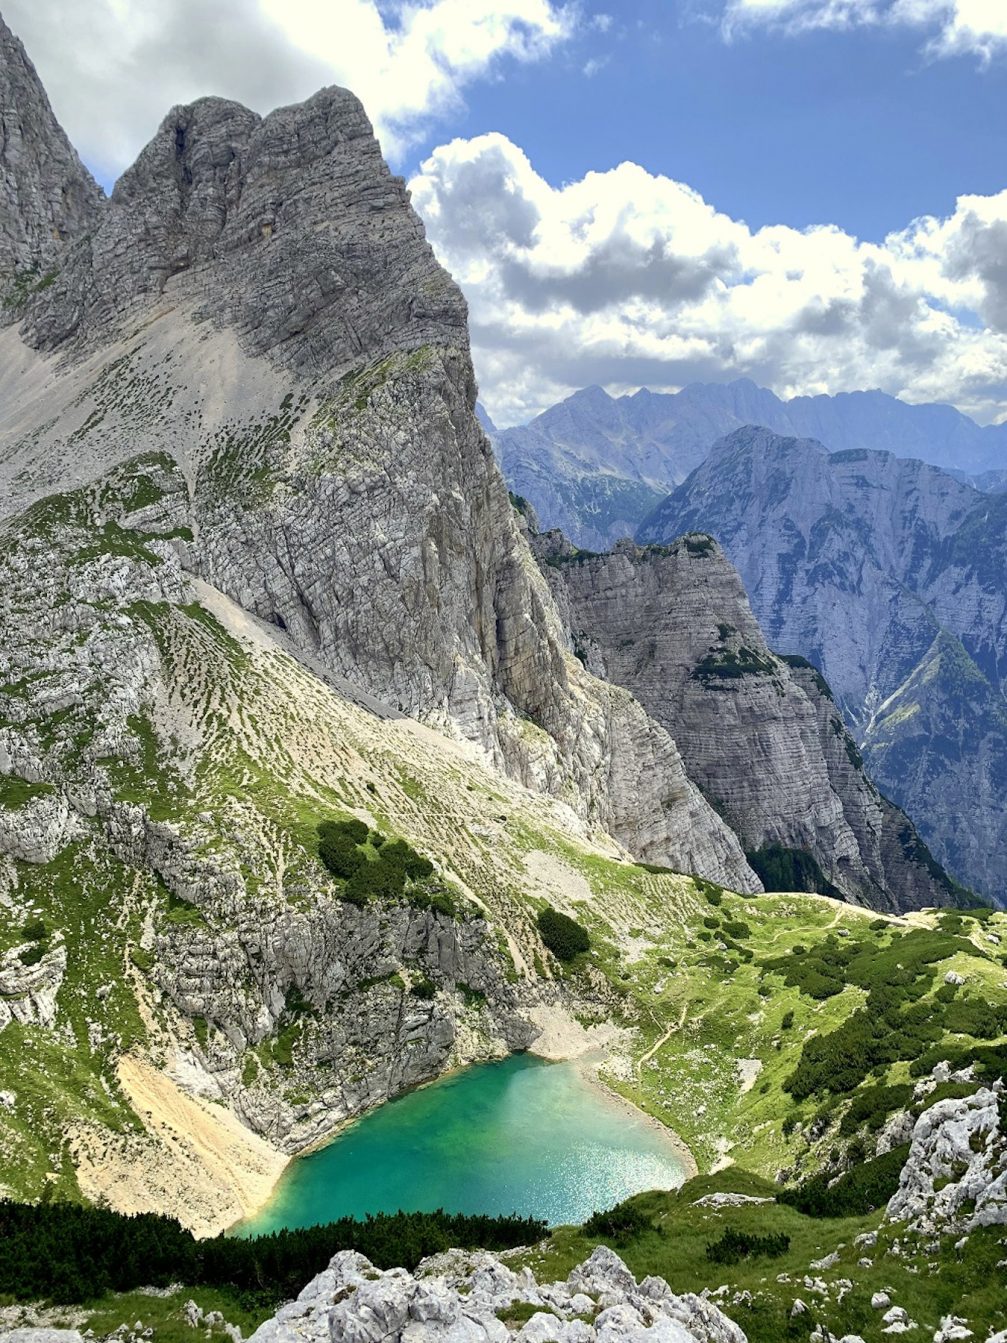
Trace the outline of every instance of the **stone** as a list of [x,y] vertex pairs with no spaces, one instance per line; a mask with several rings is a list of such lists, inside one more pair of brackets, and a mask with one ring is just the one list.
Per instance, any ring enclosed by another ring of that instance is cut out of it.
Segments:
[[701,1197],[693,1202],[693,1206],[730,1207],[737,1207],[749,1204],[760,1204],[776,1202],[772,1197],[747,1195],[732,1191],[718,1191]]
[[44,1327],[21,1327],[8,1330],[0,1330],[0,1343],[83,1343],[83,1338],[79,1330]]
[[[511,1335],[497,1314],[517,1302],[554,1302],[531,1316],[516,1333],[522,1343],[745,1343],[745,1334],[712,1303],[689,1294],[676,1296],[662,1280],[650,1278],[639,1284],[616,1254],[605,1247],[600,1247],[563,1282],[536,1287],[484,1253],[473,1259],[466,1274],[464,1257],[456,1251],[423,1263],[415,1276],[399,1268],[380,1273],[354,1252],[337,1253],[326,1270],[304,1288],[295,1302],[285,1306],[251,1336],[254,1343],[329,1343],[330,1338],[362,1343],[505,1343]],[[584,1312],[582,1292],[588,1289],[607,1303],[591,1323],[574,1317]]]
[[905,1221],[910,1230],[925,1234],[969,1231],[981,1226],[1007,1224],[1007,1141],[1001,1129],[997,1090],[981,1087],[971,1096],[940,1101],[923,1112],[915,1124],[908,1158],[901,1173],[899,1188],[887,1204],[886,1221]]
[[933,1343],[960,1343],[975,1336],[973,1331],[967,1327],[967,1322],[961,1318],[950,1314],[943,1317],[939,1327],[933,1335]]

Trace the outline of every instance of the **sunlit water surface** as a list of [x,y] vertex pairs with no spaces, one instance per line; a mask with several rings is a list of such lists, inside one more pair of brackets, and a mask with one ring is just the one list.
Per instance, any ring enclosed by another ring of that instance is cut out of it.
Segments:
[[341,1217],[402,1209],[532,1215],[553,1225],[580,1221],[636,1192],[680,1185],[685,1168],[669,1139],[659,1128],[592,1085],[574,1063],[548,1063],[529,1055],[517,1055],[498,1063],[475,1066],[381,1106],[322,1149],[291,1164],[266,1210],[239,1229],[243,1235],[326,1222]]

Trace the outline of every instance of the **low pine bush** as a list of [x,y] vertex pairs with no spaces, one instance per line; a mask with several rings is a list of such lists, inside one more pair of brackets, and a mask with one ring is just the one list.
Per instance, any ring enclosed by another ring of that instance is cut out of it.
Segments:
[[538,914],[537,921],[540,934],[545,945],[560,961],[572,961],[577,955],[587,951],[590,946],[589,934],[585,928],[567,915],[548,906]]
[[742,1232],[728,1227],[719,1240],[708,1245],[706,1251],[706,1257],[713,1263],[720,1265],[734,1265],[745,1259],[757,1257],[781,1257],[789,1251],[790,1237],[782,1233],[773,1233],[764,1236]]

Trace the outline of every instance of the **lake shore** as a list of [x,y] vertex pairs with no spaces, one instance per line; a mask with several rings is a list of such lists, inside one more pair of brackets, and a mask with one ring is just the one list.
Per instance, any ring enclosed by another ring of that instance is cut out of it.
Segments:
[[645,1121],[661,1133],[675,1152],[684,1169],[683,1183],[699,1174],[699,1167],[691,1150],[678,1133],[654,1115],[646,1111],[617,1091],[601,1077],[600,1070],[616,1048],[627,1043],[630,1032],[611,1023],[601,1023],[584,1027],[560,1004],[539,1004],[529,1015],[541,1032],[529,1051],[550,1061],[573,1061],[586,1080],[619,1106]]
[[660,1132],[667,1141],[682,1164],[684,1172],[682,1184],[700,1174],[698,1165],[691,1150],[678,1133],[654,1115],[646,1111],[612,1088],[599,1074],[605,1060],[594,1060],[582,1059],[577,1062],[580,1070],[587,1081],[621,1107]]

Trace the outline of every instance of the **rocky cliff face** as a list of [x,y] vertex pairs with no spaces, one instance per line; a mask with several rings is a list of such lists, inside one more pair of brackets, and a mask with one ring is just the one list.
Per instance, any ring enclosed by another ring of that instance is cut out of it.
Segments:
[[633,534],[644,517],[652,490],[670,491],[703,461],[720,438],[744,427],[763,426],[780,435],[818,439],[833,451],[886,451],[944,467],[981,489],[996,490],[1007,458],[1007,433],[1002,426],[982,427],[947,405],[910,405],[876,391],[783,400],[745,378],[722,384],[693,384],[672,395],[644,390],[614,399],[597,386],[577,392],[524,426],[495,432],[495,443],[505,476],[513,489],[530,499],[547,527],[559,527],[580,546],[605,549],[622,536]]
[[983,495],[934,467],[876,452],[830,452],[814,441],[781,438],[764,430],[744,429],[721,441],[707,460],[645,523],[640,537],[653,541],[701,526],[716,535],[739,571],[771,647],[807,656],[825,674],[879,786],[912,815],[937,856],[959,879],[987,895],[1001,898],[1007,876],[1003,800],[1007,777],[1004,749],[1004,657],[1007,641],[1003,495]]
[[[11,506],[54,488],[88,479],[139,450],[168,451],[188,476],[192,568],[244,607],[285,630],[304,652],[405,712],[476,743],[498,764],[531,785],[556,793],[641,854],[741,886],[749,873],[734,839],[685,776],[674,746],[629,697],[592,681],[562,650],[545,588],[535,570],[473,410],[475,393],[461,295],[433,258],[400,180],[389,175],[360,104],[347,91],[329,88],[302,105],[261,117],[217,98],[174,109],[52,281],[26,304],[0,399],[7,421],[6,479]],[[69,369],[37,356],[57,349]]]
[[68,247],[95,225],[101,211],[102,193],[86,171],[55,118],[35,70],[24,49],[0,18],[0,324],[17,311],[27,298],[49,284]]
[[711,538],[696,532],[666,546],[642,548],[625,541],[610,555],[583,555],[553,531],[535,539],[535,548],[567,620],[571,644],[594,672],[630,689],[646,710],[674,736],[690,774],[739,837],[750,857],[775,845],[812,856],[827,884],[851,900],[876,907],[911,908],[948,902],[956,893],[927,855],[915,856],[920,842],[907,818],[883,799],[867,777],[827,686],[810,665],[793,666],[771,653],[750,608],[737,573]]

